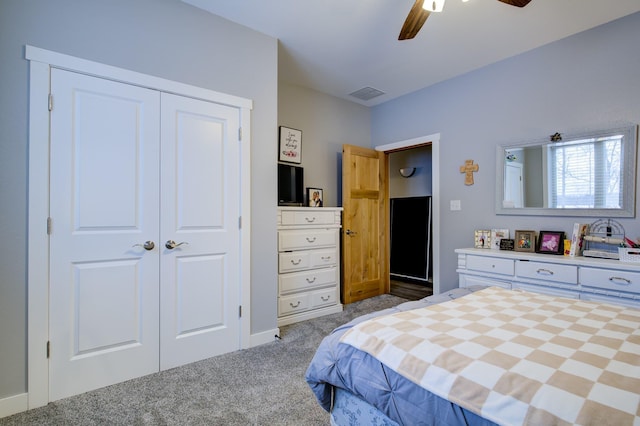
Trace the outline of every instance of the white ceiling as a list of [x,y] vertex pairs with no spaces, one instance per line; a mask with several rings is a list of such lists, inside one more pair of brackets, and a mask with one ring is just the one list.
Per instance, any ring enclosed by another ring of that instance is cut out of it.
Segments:
[[[280,40],[279,59],[279,80],[310,88],[368,106],[372,106],[602,24],[640,10],[640,0],[533,0],[524,8],[513,7],[494,0],[447,0],[443,13],[432,13],[414,40],[397,41],[399,32],[414,0],[181,0],[190,4]],[[367,102],[348,95],[364,87],[379,89],[386,93]]]

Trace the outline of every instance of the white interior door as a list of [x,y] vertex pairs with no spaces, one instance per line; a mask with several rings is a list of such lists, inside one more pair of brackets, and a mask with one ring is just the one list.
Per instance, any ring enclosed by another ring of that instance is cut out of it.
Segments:
[[161,239],[162,243],[161,252],[161,370],[240,349],[240,320],[238,312],[240,303],[239,246],[240,171],[239,110],[218,104],[162,93]]
[[56,69],[50,74],[54,106],[51,116],[50,260],[50,397],[51,401],[241,348],[240,347],[240,230],[240,150],[238,136],[240,114],[238,109]]
[[520,163],[505,163],[505,172],[504,195],[503,206],[510,208],[522,208],[524,203],[523,176],[523,165]]
[[[55,400],[153,372],[158,370],[159,246],[157,238],[159,226],[159,156],[158,145],[160,124],[158,114],[160,97],[158,92],[75,73],[53,69],[50,78],[55,107],[51,111],[50,212],[52,227],[50,234],[50,400]],[[146,250],[143,246],[146,241],[155,242],[155,248]]]

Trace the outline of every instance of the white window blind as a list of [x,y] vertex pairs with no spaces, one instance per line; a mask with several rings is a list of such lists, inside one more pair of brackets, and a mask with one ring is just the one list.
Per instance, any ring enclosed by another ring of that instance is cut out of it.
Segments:
[[550,145],[548,149],[550,189],[549,200],[551,207],[560,208],[622,208],[623,176],[621,164],[623,164],[622,151],[623,135],[617,134],[597,138],[576,140]]

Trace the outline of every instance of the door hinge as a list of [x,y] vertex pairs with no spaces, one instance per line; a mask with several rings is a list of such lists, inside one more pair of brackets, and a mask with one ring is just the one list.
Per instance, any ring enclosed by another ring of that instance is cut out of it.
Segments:
[[51,235],[52,233],[52,219],[53,218],[49,217],[47,219],[47,235]]
[[241,319],[242,315],[242,307],[243,306],[239,305],[239,316]]
[[46,344],[46,358],[49,359],[50,357],[50,341],[47,341]]
[[242,130],[241,126],[238,130],[238,137],[239,141],[242,141]]
[[242,229],[242,218],[243,217],[239,216],[238,223],[238,228],[241,229]]
[[50,93],[48,96],[48,110],[51,111],[52,111],[53,107],[53,95]]

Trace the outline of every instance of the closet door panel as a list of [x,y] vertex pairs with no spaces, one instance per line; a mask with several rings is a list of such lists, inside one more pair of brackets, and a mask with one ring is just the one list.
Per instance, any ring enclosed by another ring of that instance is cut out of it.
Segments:
[[[158,271],[159,267],[157,241],[159,223],[157,207],[159,202],[158,182],[159,170],[159,92],[66,71],[53,69],[51,73],[53,108],[51,112],[50,185],[50,215],[51,219],[50,248],[50,400],[54,400],[158,371]],[[146,241],[154,241],[155,247],[147,251],[143,246]]]
[[239,349],[239,299],[240,291],[239,258],[240,157],[238,136],[239,122],[238,109],[199,100],[162,93],[162,109],[161,238],[162,244],[161,271],[161,316],[160,320],[161,340],[161,370]]

